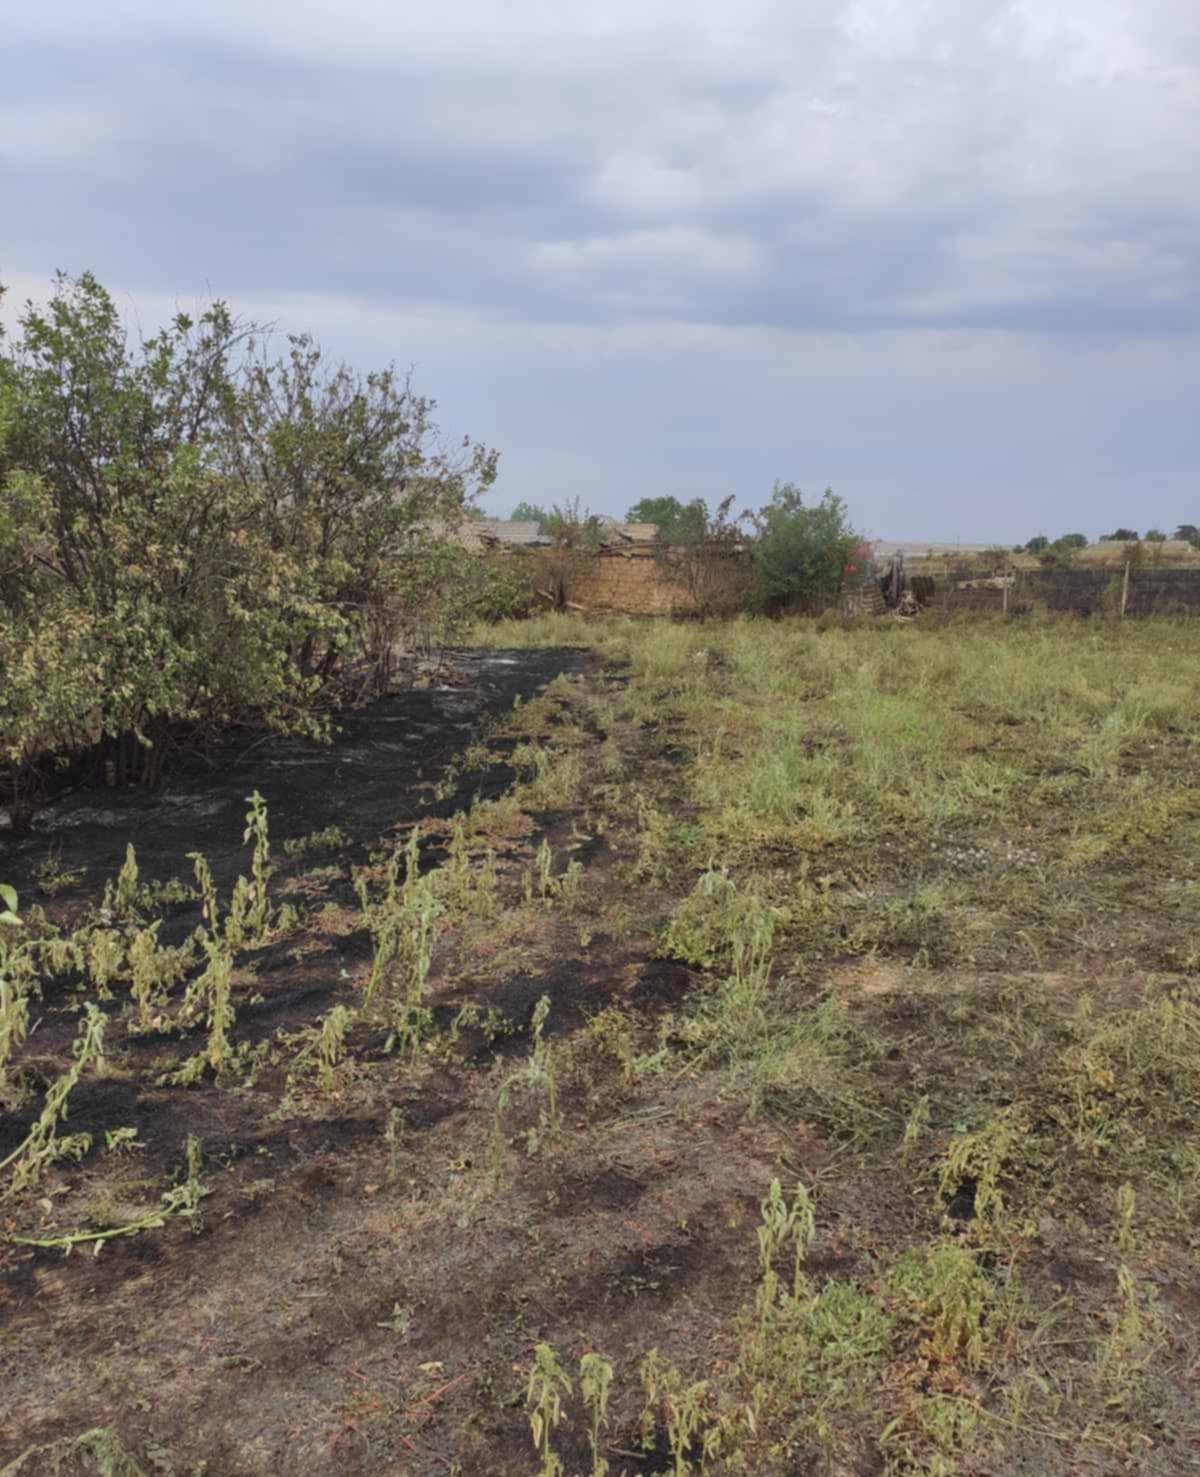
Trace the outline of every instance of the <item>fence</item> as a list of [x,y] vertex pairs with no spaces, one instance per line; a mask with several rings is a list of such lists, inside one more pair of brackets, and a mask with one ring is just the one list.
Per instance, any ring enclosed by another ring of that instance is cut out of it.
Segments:
[[934,590],[928,604],[947,609],[1019,613],[1035,604],[1051,610],[1084,615],[1119,613],[1129,616],[1200,613],[1200,568],[1084,568],[1017,571],[1010,577],[983,577],[972,571],[948,571],[934,577]]

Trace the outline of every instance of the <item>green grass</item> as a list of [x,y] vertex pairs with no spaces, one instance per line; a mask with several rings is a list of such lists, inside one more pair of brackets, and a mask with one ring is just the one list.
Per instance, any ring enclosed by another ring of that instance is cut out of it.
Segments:
[[[646,754],[669,749],[684,760],[616,787],[636,817],[636,872],[660,897],[659,951],[704,969],[708,983],[663,1029],[671,1059],[752,1116],[816,1130],[843,1155],[831,1178],[844,1196],[876,1195],[900,1173],[914,1207],[891,1225],[872,1280],[816,1284],[775,1318],[774,1345],[758,1350],[757,1396],[744,1391],[745,1355],[716,1400],[709,1471],[787,1471],[788,1453],[806,1451],[838,1471],[855,1424],[875,1422],[878,1449],[891,1473],[990,1472],[1008,1451],[1046,1471],[1066,1471],[1072,1442],[1132,1470],[1174,1470],[1171,1456],[1134,1437],[1129,1422],[1194,1434],[1199,1412],[1181,1400],[1146,1270],[1188,1257],[1200,1187],[1198,1010],[1200,1006],[1200,626],[1173,622],[736,622],[711,627],[611,623],[597,628],[551,617],[490,633],[496,644],[590,642],[629,674],[616,699],[619,716],[647,732]],[[1079,1254],[1103,1268],[1096,1286],[1064,1297],[1053,1258]],[[729,1414],[743,1399],[757,1412],[748,1427]]]

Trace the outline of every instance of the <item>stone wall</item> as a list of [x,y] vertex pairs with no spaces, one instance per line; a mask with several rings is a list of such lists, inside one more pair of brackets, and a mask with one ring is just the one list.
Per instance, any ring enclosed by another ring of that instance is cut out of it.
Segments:
[[686,603],[686,594],[667,578],[652,551],[602,551],[575,570],[567,583],[567,598],[590,613],[602,614],[617,613],[633,615],[669,615],[677,613]]
[[[685,617],[696,613],[695,603],[686,584],[651,547],[609,548],[590,555],[580,554],[565,559],[545,549],[501,556],[527,559],[533,588],[549,596],[560,589],[567,603],[589,615],[672,616]],[[746,561],[719,555],[705,570],[705,597],[710,611],[737,608],[748,565]]]

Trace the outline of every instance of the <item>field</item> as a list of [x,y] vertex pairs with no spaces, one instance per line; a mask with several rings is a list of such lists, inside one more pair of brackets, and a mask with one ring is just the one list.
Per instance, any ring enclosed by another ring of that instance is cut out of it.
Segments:
[[491,627],[431,683],[351,718],[331,749],[280,738],[178,775],[160,797],[91,791],[68,797],[27,841],[0,838],[0,880],[17,886],[23,927],[0,927],[0,1381],[0,1474],[520,1474],[978,1474],[1182,1473],[1199,1471],[1200,1191],[1200,624],[917,620],[586,625],[561,617]]

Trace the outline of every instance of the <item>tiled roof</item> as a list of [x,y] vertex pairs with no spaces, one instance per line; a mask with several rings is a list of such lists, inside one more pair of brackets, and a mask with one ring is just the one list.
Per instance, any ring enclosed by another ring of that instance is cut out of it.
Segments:
[[533,545],[550,542],[540,531],[537,521],[487,519],[482,522],[481,529],[485,537],[489,536],[501,544],[516,545]]

